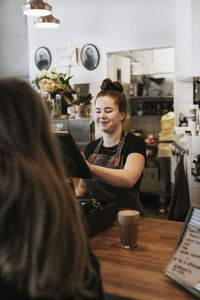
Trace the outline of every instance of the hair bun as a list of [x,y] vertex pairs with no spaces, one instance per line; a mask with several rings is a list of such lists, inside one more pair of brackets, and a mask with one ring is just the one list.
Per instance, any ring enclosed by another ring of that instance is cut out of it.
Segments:
[[123,92],[123,88],[121,84],[119,82],[115,81],[111,81],[111,79],[109,78],[105,78],[107,79],[104,79],[102,83],[101,88],[102,91],[109,90],[115,90],[121,92]]

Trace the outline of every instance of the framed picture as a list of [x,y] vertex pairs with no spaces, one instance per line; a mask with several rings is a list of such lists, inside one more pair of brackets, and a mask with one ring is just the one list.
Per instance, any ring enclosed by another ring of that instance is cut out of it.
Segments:
[[46,70],[50,67],[51,63],[51,55],[49,50],[45,47],[40,47],[36,50],[35,55],[35,63],[38,69],[41,70],[45,69]]
[[85,44],[81,50],[81,61],[84,67],[89,70],[93,70],[96,69],[99,63],[100,57],[98,49],[92,44]]
[[75,49],[73,53],[69,53],[68,48],[61,48],[63,49],[58,49],[56,50],[57,58],[57,65],[60,67],[66,67],[70,65],[71,66],[77,66],[78,64],[78,48]]

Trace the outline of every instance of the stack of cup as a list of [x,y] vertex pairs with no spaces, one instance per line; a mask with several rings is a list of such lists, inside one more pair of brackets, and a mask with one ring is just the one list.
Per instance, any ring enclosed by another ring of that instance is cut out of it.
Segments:
[[134,210],[123,210],[118,212],[118,221],[120,229],[120,233],[121,245],[122,248],[127,249],[135,248],[137,246],[138,232],[139,218],[140,216],[138,211]]

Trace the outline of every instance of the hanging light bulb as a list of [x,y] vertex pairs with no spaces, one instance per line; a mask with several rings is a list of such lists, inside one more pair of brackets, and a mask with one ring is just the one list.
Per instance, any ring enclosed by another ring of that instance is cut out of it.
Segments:
[[31,0],[22,6],[23,12],[25,15],[30,16],[45,16],[50,15],[52,10],[52,6],[48,4],[42,0]]
[[45,16],[37,18],[34,22],[35,26],[39,28],[43,28],[47,29],[52,28],[58,28],[60,23],[60,20],[53,17],[53,15],[47,15],[49,16]]

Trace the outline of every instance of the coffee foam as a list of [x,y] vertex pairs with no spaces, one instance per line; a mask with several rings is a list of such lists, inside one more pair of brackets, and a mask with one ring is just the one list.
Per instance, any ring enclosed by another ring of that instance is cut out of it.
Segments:
[[123,211],[119,211],[118,214],[124,216],[135,216],[139,214],[139,212],[135,210],[121,210]]

